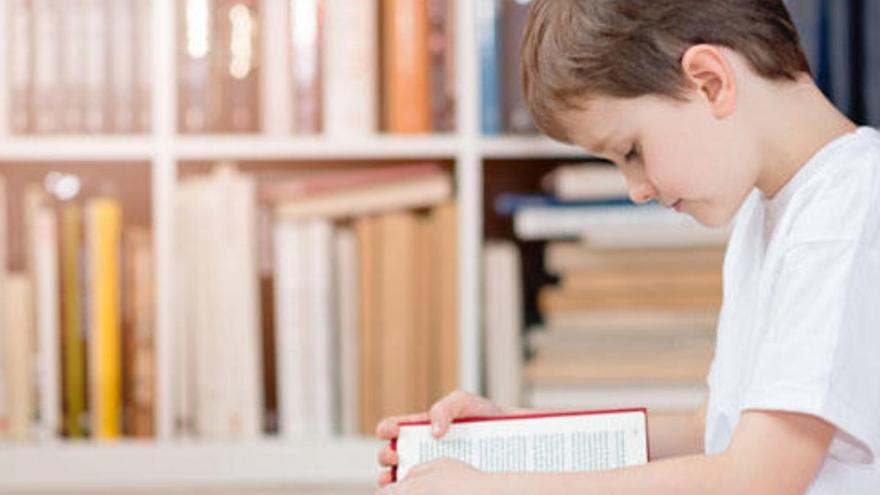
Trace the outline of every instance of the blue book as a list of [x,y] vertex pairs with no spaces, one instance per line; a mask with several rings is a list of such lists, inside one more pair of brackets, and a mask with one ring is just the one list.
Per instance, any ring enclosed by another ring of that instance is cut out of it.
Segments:
[[477,3],[478,9],[479,47],[480,71],[480,93],[481,129],[483,135],[492,135],[499,134],[502,129],[501,93],[499,80],[500,62],[500,0],[482,0]]
[[512,216],[520,209],[528,207],[546,207],[562,209],[571,208],[594,208],[616,206],[631,206],[635,204],[627,198],[592,201],[564,201],[552,195],[546,194],[502,193],[495,198],[493,206],[496,214],[504,216]]

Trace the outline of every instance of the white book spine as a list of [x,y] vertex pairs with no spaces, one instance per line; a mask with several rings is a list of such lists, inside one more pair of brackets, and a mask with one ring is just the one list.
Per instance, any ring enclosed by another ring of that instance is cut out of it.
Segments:
[[293,438],[305,435],[309,430],[306,411],[305,362],[307,355],[304,336],[302,299],[301,295],[304,276],[301,267],[304,256],[303,230],[299,223],[281,221],[276,224],[274,232],[275,264],[276,357],[278,380],[278,405],[280,422],[279,431],[283,437]]
[[59,347],[59,296],[57,237],[57,221],[54,211],[48,207],[41,207],[36,213],[35,218],[33,247],[36,251],[35,256],[36,306],[38,340],[37,351],[37,368],[39,392],[39,427],[36,435],[42,439],[52,438],[58,433],[60,424]]
[[11,89],[9,113],[11,131],[15,133],[24,133],[32,130],[32,114],[33,110],[31,97],[32,79],[32,66],[31,62],[33,54],[32,17],[31,3],[27,0],[12,0],[9,4],[8,16],[11,30],[10,41],[9,78],[8,83]]
[[689,224],[695,222],[691,218],[659,205],[644,205],[646,206],[594,207],[526,207],[517,211],[514,216],[514,229],[518,238],[525,240],[534,240],[558,238],[576,238],[595,229],[600,229],[608,227],[627,227]]
[[522,356],[523,350],[522,290],[520,257],[516,246],[510,242],[489,242],[485,248],[485,291],[486,313],[485,327],[487,349],[493,349],[486,357],[488,397],[497,404],[509,407],[517,407],[521,405],[522,391]]
[[264,0],[261,6],[262,27],[263,39],[268,42],[262,42],[262,60],[270,62],[262,64],[260,100],[262,120],[262,129],[269,135],[282,136],[291,134],[293,125],[292,107],[293,103],[293,94],[291,90],[291,54],[286,43],[267,41],[270,40],[289,40],[288,13],[288,0]]
[[152,42],[152,15],[151,8],[152,0],[135,0],[134,8],[136,9],[134,14],[136,32],[134,53],[136,60],[134,67],[135,75],[136,129],[141,132],[149,132],[152,127],[151,123],[152,117],[151,111],[152,75],[153,71]]
[[360,380],[358,374],[360,367],[360,351],[358,297],[359,278],[357,238],[352,228],[339,228],[335,238],[336,277],[336,297],[338,313],[340,368],[339,372],[340,400],[340,428],[343,436],[358,435],[360,421],[359,410],[360,406],[359,397]]
[[83,69],[85,40],[85,20],[82,0],[67,0],[63,2],[62,34],[62,42],[61,67],[63,84],[65,88],[65,94],[63,127],[68,134],[83,131],[84,103],[86,74]]
[[306,228],[310,254],[307,265],[308,273],[308,302],[307,307],[311,314],[309,334],[311,338],[310,349],[312,367],[309,372],[310,387],[314,395],[314,435],[327,437],[336,433],[336,399],[337,387],[334,377],[334,369],[338,359],[334,350],[336,324],[333,305],[333,271],[332,267],[333,227],[327,220],[315,220],[307,223]]
[[172,345],[173,362],[172,381],[172,413],[174,420],[174,432],[179,437],[184,437],[190,434],[191,416],[191,365],[194,360],[190,358],[191,341],[195,326],[195,265],[196,259],[195,232],[193,218],[194,213],[193,208],[196,201],[194,184],[184,180],[177,188],[176,194],[175,237],[176,242],[175,273],[175,330]]
[[109,4],[108,30],[110,42],[109,46],[110,58],[110,80],[112,99],[112,130],[116,132],[128,133],[133,131],[135,126],[134,97],[135,86],[134,73],[135,47],[134,30],[134,0],[111,0]]
[[553,172],[553,188],[558,198],[566,200],[607,200],[628,197],[628,187],[625,177],[618,169],[608,166],[565,166]]
[[107,76],[106,65],[107,26],[104,0],[83,0],[83,14],[85,18],[85,65],[84,69],[86,93],[85,98],[85,131],[93,133],[98,133],[106,130],[105,93],[105,81]]
[[377,20],[378,6],[376,0],[363,0],[354,2],[349,0],[325,0],[324,45],[323,52],[325,73],[324,110],[325,131],[330,135],[366,135],[376,131],[378,110],[377,89],[378,24]]
[[34,91],[33,105],[34,117],[34,130],[39,133],[48,133],[60,131],[61,123],[59,118],[61,114],[59,59],[61,45],[60,40],[60,18],[59,11],[61,7],[61,3],[55,0],[35,0],[33,4],[34,12],[34,32],[35,36]]

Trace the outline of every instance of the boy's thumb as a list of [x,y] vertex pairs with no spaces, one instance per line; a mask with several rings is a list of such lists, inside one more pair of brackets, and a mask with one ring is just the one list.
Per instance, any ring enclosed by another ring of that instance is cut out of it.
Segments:
[[445,432],[445,428],[446,424],[445,417],[440,416],[432,418],[432,423],[431,430],[433,436],[438,439],[442,437]]

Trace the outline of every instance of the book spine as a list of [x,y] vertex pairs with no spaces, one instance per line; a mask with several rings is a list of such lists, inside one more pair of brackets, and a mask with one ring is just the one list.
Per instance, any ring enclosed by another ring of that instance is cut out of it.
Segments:
[[276,292],[275,290],[276,332],[276,358],[278,373],[278,407],[280,420],[279,431],[282,436],[292,438],[306,434],[308,430],[306,407],[307,390],[305,385],[305,341],[301,315],[305,310],[301,296],[304,275],[299,259],[305,257],[302,228],[298,223],[281,221],[276,224],[274,234]]
[[118,133],[132,133],[135,128],[135,71],[134,64],[136,59],[135,48],[135,11],[134,0],[112,0],[107,5],[107,16],[108,22],[107,29],[109,44],[108,68],[110,91],[110,107],[108,127]]
[[292,57],[292,77],[294,92],[294,132],[301,134],[313,134],[321,132],[323,128],[322,115],[322,87],[323,73],[322,58],[323,4],[322,0],[291,0],[290,6],[291,32],[290,46]]
[[54,0],[35,0],[33,4],[34,14],[34,96],[33,101],[34,123],[34,131],[38,133],[49,133],[58,132],[61,128],[61,109],[59,64],[61,44],[60,39],[60,26],[61,22],[60,13],[61,3]]
[[227,58],[223,80],[224,86],[223,103],[226,107],[224,122],[228,123],[230,131],[239,133],[244,132],[255,132],[259,130],[260,117],[259,113],[258,96],[260,73],[259,55],[260,49],[258,24],[259,12],[258,3],[253,0],[236,0],[227,3],[228,9],[224,21],[227,25],[225,31],[229,33],[229,41],[226,48]]
[[210,130],[209,99],[210,62],[215,43],[212,18],[213,1],[209,0],[187,0],[179,3],[180,7],[178,14],[181,26],[180,32],[179,65],[180,72],[178,96],[179,106],[178,127],[183,132],[204,132]]
[[33,83],[33,68],[34,46],[32,34],[33,2],[26,0],[13,0],[9,3],[10,43],[9,78],[10,90],[10,129],[12,133],[21,134],[33,131],[33,103],[32,99]]
[[289,22],[289,0],[263,0],[260,9],[260,24],[263,40],[275,40],[275,42],[264,41],[261,45],[261,72],[259,98],[262,132],[275,136],[285,136],[291,134],[293,123],[293,101],[291,62],[292,53],[289,49],[291,36]]
[[71,0],[63,2],[62,31],[62,44],[61,67],[65,98],[64,107],[63,129],[69,133],[76,133],[84,130],[84,120],[86,81],[86,75],[83,70],[86,31],[85,26],[84,8],[82,0]]
[[480,94],[481,130],[484,135],[492,135],[500,133],[502,128],[499,74],[499,60],[500,42],[499,38],[500,0],[482,0],[478,6],[479,44],[480,74]]
[[454,28],[454,0],[428,0],[429,40],[428,44],[431,70],[431,103],[432,127],[435,132],[450,132],[454,130],[455,111],[454,56],[455,49]]
[[388,132],[401,134],[426,133],[431,131],[430,63],[428,45],[428,13],[427,0],[383,0],[383,37],[384,75],[383,96],[385,121],[385,128]]
[[37,369],[39,386],[39,420],[38,437],[45,439],[54,437],[59,431],[60,396],[59,375],[59,342],[60,328],[58,314],[59,300],[57,237],[57,221],[54,210],[44,205],[36,213],[34,221],[33,240],[33,247],[36,251],[35,256],[36,306],[38,345]]
[[360,346],[358,302],[359,269],[358,264],[358,250],[356,234],[352,227],[340,227],[335,238],[335,258],[336,262],[335,279],[336,300],[338,309],[339,327],[340,377],[339,375],[340,401],[339,409],[341,416],[340,421],[341,433],[345,436],[353,436],[358,434],[360,417],[359,411],[358,392],[360,385],[359,371],[360,361],[359,351]]
[[87,207],[87,221],[91,300],[90,312],[91,328],[89,347],[90,394],[93,436],[98,439],[113,439],[121,436],[121,381],[122,377],[121,360],[121,336],[120,291],[120,259],[122,211],[119,203],[111,199],[101,198],[92,200]]
[[379,395],[382,358],[380,352],[380,345],[383,335],[383,329],[380,318],[381,312],[380,285],[382,269],[380,261],[381,231],[378,217],[366,217],[355,220],[355,231],[358,247],[358,310],[360,333],[359,344],[359,378],[359,413],[360,419],[359,430],[362,435],[372,435],[378,422],[382,417],[382,400]]
[[61,270],[62,298],[62,341],[64,357],[64,431],[68,437],[77,438],[85,436],[85,371],[82,322],[83,316],[81,289],[81,273],[80,258],[83,247],[82,232],[83,221],[81,208],[71,202],[62,208]]
[[11,440],[26,441],[31,439],[34,426],[33,422],[37,406],[37,399],[34,392],[34,354],[35,342],[33,312],[33,288],[30,275],[26,273],[10,273],[6,289],[7,320],[4,325],[6,329],[3,350],[6,354],[6,368],[4,372],[7,378],[7,402],[9,406],[9,426],[8,435]]
[[155,430],[155,389],[154,316],[154,287],[152,243],[151,235],[147,229],[139,229],[134,232],[132,243],[133,296],[132,301],[134,305],[134,358],[131,364],[132,369],[132,434],[139,438],[153,437]]
[[[0,322],[5,324],[7,320],[7,275],[8,262],[7,255],[8,231],[7,206],[7,189],[5,176],[0,175]],[[6,371],[6,363],[7,359],[6,352],[0,349],[0,440],[5,437],[8,427],[9,404],[7,399],[8,385],[8,377]],[[0,333],[0,341],[5,345],[4,336]]]
[[355,2],[348,0],[325,0],[323,64],[326,73],[323,99],[325,133],[336,136],[367,135],[375,132],[377,119],[377,90],[378,42],[377,21],[378,5],[376,0],[366,0]]
[[439,229],[439,238],[435,247],[437,259],[431,262],[436,271],[435,279],[437,284],[436,295],[439,299],[438,329],[439,333],[439,353],[438,388],[435,392],[435,398],[444,396],[459,388],[459,302],[459,259],[458,206],[454,201],[450,201],[435,208],[433,212]]
[[309,313],[310,356],[309,387],[313,395],[313,409],[314,428],[311,434],[328,438],[338,431],[336,419],[338,386],[335,377],[335,364],[339,362],[334,334],[337,327],[334,315],[333,287],[332,250],[334,233],[330,222],[321,218],[306,223],[306,241],[309,245],[308,250],[309,255],[306,260],[306,308]]
[[142,133],[148,133],[152,127],[152,75],[153,71],[152,40],[152,0],[134,0],[134,53],[135,61],[133,65],[135,85],[134,94],[135,130]]
[[106,101],[107,61],[107,35],[106,2],[102,0],[83,0],[83,15],[85,19],[85,85],[86,89],[84,122],[86,131],[92,133],[99,133],[108,130]]
[[504,132],[515,133],[534,133],[536,130],[532,123],[520,89],[520,59],[519,50],[532,0],[503,0],[501,16],[501,36],[499,65],[503,74],[501,95],[502,99],[503,126]]

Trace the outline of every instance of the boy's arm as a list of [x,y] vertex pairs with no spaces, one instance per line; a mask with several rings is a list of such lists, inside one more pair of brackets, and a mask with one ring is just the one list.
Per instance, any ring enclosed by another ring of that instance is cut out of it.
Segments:
[[650,452],[650,460],[655,461],[668,458],[704,453],[704,444],[703,446],[705,423],[706,401],[696,412],[666,413],[648,412],[648,429]]
[[835,432],[834,426],[818,418],[804,414],[762,411],[748,411],[743,414],[729,447],[724,453],[708,455],[701,454],[658,461],[643,465],[602,472],[555,474],[498,474],[498,482],[504,495],[536,494],[549,495],[591,494],[614,495],[641,495],[648,493],[655,495],[698,495],[755,494],[791,495],[804,494],[823,462]]

